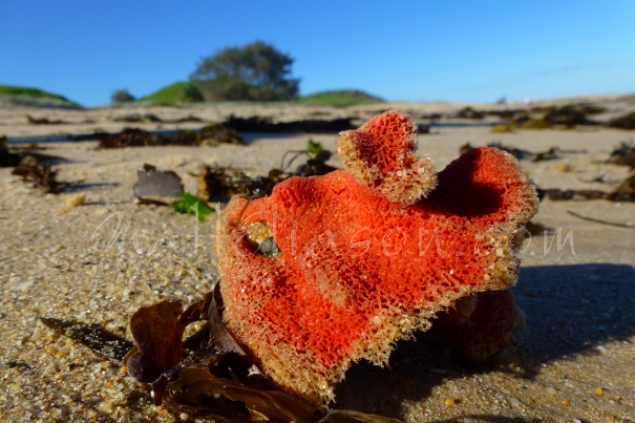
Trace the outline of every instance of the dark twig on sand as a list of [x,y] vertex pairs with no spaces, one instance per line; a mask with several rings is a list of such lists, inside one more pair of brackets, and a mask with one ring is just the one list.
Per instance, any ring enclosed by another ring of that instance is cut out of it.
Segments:
[[633,224],[630,222],[625,223],[621,223],[611,222],[603,220],[584,216],[570,210],[567,210],[568,214],[581,219],[584,220],[596,223],[608,225],[618,227],[630,228],[634,228]]

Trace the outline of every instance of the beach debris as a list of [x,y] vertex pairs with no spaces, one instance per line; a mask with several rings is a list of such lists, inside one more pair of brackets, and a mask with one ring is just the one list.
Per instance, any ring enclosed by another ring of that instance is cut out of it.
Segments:
[[547,122],[553,125],[563,125],[570,128],[574,127],[577,125],[588,125],[592,123],[588,120],[586,116],[588,112],[585,108],[575,105],[568,105],[560,107],[555,107],[551,109],[545,114],[544,119]]
[[473,147],[470,142],[467,142],[459,147],[459,155],[461,155],[468,151],[472,149]]
[[[186,413],[190,416],[232,423],[267,420],[277,422],[319,423],[334,422],[399,423],[399,420],[350,410],[338,410],[327,412],[278,389],[262,372],[226,329],[221,316],[224,307],[217,283],[214,290],[184,310],[180,302],[167,300],[148,307],[141,308],[131,316],[130,327],[135,343],[125,342],[127,349],[123,363],[129,375],[142,382],[150,384],[155,405],[164,407],[174,414]],[[183,341],[183,335],[187,326],[196,322],[204,322],[203,327]],[[87,345],[102,355],[103,347]],[[108,359],[121,359],[122,353],[119,349],[117,355]],[[78,342],[77,337],[70,337]]]
[[177,197],[178,193],[182,193],[184,189],[181,178],[173,171],[160,171],[154,166],[150,164],[144,164],[143,169],[137,171],[138,179],[133,188],[134,196],[140,200],[145,201],[156,201],[161,202],[167,199],[173,199]]
[[546,189],[542,190],[543,196],[551,200],[556,201],[561,201],[572,200],[577,201],[601,199],[607,199],[608,193],[603,191],[595,190],[566,190],[555,188],[551,189]]
[[504,151],[514,156],[516,159],[521,160],[534,157],[533,153],[527,150],[521,149],[514,147],[506,146],[499,142],[494,142],[487,144],[487,147],[494,148],[499,150]]
[[196,116],[192,115],[188,115],[183,117],[172,120],[165,120],[162,122],[167,123],[179,123],[198,122],[204,122],[204,120]]
[[635,201],[635,172],[625,178],[618,186],[615,190],[611,192],[607,195],[607,199],[613,201],[618,201],[631,202]]
[[[281,166],[282,171],[286,173],[298,157],[305,156],[307,160],[305,164],[299,165],[293,173],[286,176],[322,176],[337,169],[325,163],[332,157],[332,152],[324,149],[320,142],[316,142],[310,137],[307,141],[306,150],[292,151],[287,151],[283,156]],[[294,154],[288,161],[286,159],[288,154]]]
[[613,226],[618,227],[631,228],[635,228],[635,224],[632,222],[622,223],[606,221],[606,220],[599,219],[586,216],[580,214],[571,210],[567,210],[567,213],[575,217],[579,218],[583,220],[601,224]]
[[339,118],[331,120],[308,119],[304,120],[274,123],[270,119],[257,116],[246,118],[242,118],[231,115],[228,119],[223,122],[223,125],[232,128],[241,133],[249,132],[256,133],[281,133],[294,132],[317,133],[336,133],[347,130],[352,129],[351,119],[347,118]]
[[241,171],[229,168],[215,167],[203,165],[197,176],[197,191],[196,196],[205,201],[209,201],[212,199],[219,199],[226,200],[229,196],[236,195],[240,195],[249,198],[256,198],[268,195],[276,184],[287,177],[280,169],[272,169],[267,176],[260,176],[250,177]]
[[172,205],[176,213],[195,215],[200,222],[204,222],[210,214],[214,212],[214,209],[210,208],[205,201],[198,198],[188,192],[183,193],[176,193],[182,200],[175,201]]
[[631,130],[635,129],[635,111],[616,118],[608,122],[607,126],[615,128]]
[[575,171],[575,167],[567,161],[563,161],[556,163],[552,168],[553,171],[559,173],[570,173]]
[[[306,150],[288,151],[283,155],[280,167],[271,169],[266,176],[262,175],[250,177],[243,172],[235,169],[203,165],[197,176],[197,197],[205,201],[222,198],[234,195],[240,195],[247,198],[258,198],[266,195],[270,195],[275,185],[292,176],[311,176],[324,175],[337,169],[325,163],[332,157],[332,152],[323,149],[322,144],[309,139]],[[300,165],[293,171],[289,170],[297,158],[302,156],[306,157],[306,162]],[[291,159],[286,158],[291,154]]]
[[623,142],[612,151],[609,158],[606,162],[612,164],[628,166],[635,169],[635,144],[631,141],[629,142]]
[[76,193],[72,194],[68,194],[64,196],[64,204],[66,208],[73,208],[81,206],[85,204],[86,197],[86,193]]
[[474,110],[472,107],[467,106],[456,113],[454,117],[459,118],[466,119],[481,120],[485,118],[486,114],[485,112],[481,111]]
[[220,124],[211,124],[204,127],[200,130],[200,139],[201,137],[200,145],[205,146],[216,146],[222,144],[232,144],[241,145],[245,143],[241,135],[233,128]]
[[[352,363],[364,359],[379,365],[386,363],[397,340],[411,338],[414,331],[430,329],[434,315],[447,310],[461,298],[492,290],[505,291],[517,281],[519,261],[516,253],[524,235],[523,227],[537,211],[538,198],[532,182],[513,156],[494,148],[472,148],[437,174],[429,158],[416,155],[416,126],[407,115],[394,110],[373,118],[358,129],[341,133],[335,145],[344,167],[320,177],[288,179],[276,185],[269,197],[252,200],[235,196],[218,218],[214,245],[217,264],[222,277],[220,288],[225,305],[223,320],[234,337],[255,360],[256,365],[284,391],[315,404],[326,404],[334,399],[334,389]],[[281,255],[271,256],[261,255],[249,238],[262,232],[251,229],[255,226],[268,226]],[[484,313],[483,320],[488,316],[508,322],[516,318],[505,313],[512,309],[509,299],[499,313]],[[472,356],[468,340],[458,345]],[[502,349],[502,343],[483,350],[488,353]],[[480,352],[484,336],[472,347]]]
[[573,190],[551,189],[539,189],[539,195],[555,201],[576,200],[578,201],[602,199],[617,202],[635,202],[635,173],[625,178],[613,191],[608,192],[597,190]]
[[553,125],[548,121],[544,119],[538,118],[530,118],[520,125],[520,128],[524,129],[535,130],[547,129],[552,128]]
[[[534,162],[557,159],[559,158],[558,154],[559,150],[557,147],[552,147],[545,151],[534,153],[530,151],[514,147],[506,146],[499,142],[494,142],[487,144],[487,147],[494,148],[509,153],[519,160],[530,159]],[[473,148],[469,142],[460,147],[459,153],[462,154],[472,148]]]
[[113,118],[113,122],[137,123],[160,123],[164,121],[157,116],[153,114],[149,113],[142,115],[138,113],[135,113],[122,116],[117,116]]
[[107,149],[118,148],[122,148],[134,146],[147,146],[162,145],[161,137],[157,135],[140,129],[130,128],[126,128],[118,134],[98,133],[95,134],[95,139],[98,141],[100,148]]
[[547,233],[551,232],[551,229],[542,224],[538,222],[529,221],[525,226],[525,228],[530,235],[544,235],[546,230]]
[[223,143],[234,144],[243,144],[242,137],[233,130],[222,125],[215,124],[206,126],[199,131],[187,130],[180,130],[171,136],[167,136],[154,133],[135,128],[126,128],[122,131],[115,134],[101,133],[95,133],[95,138],[99,143],[101,148],[107,149],[116,148],[154,146],[168,146],[172,145],[191,146],[216,146]]
[[22,159],[22,156],[11,151],[9,149],[7,145],[7,136],[0,136],[0,167],[14,167],[18,165]]
[[513,132],[517,129],[518,129],[517,125],[510,121],[501,124],[497,124],[491,127],[490,132],[495,133],[509,133]]
[[13,175],[21,176],[25,182],[31,182],[33,186],[41,190],[46,193],[58,194],[63,191],[67,184],[56,181],[57,170],[53,170],[50,164],[44,163],[32,156],[26,156],[21,161],[17,167],[12,172]]
[[30,115],[26,115],[28,123],[32,125],[56,125],[67,124],[70,122],[66,122],[61,120],[50,120],[47,118],[34,118]]
[[95,324],[88,324],[72,320],[66,320],[44,317],[39,319],[44,325],[56,331],[62,335],[86,346],[98,354],[111,360],[122,361],[127,353],[134,345],[132,342],[107,330],[100,326]]

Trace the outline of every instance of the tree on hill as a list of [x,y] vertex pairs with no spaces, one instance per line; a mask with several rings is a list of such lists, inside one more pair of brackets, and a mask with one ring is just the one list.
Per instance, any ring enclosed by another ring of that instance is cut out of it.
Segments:
[[113,92],[111,96],[111,101],[113,104],[117,104],[133,102],[136,100],[134,96],[126,89],[121,89]]
[[298,96],[299,80],[290,77],[292,64],[294,60],[287,54],[282,53],[273,46],[264,42],[257,41],[242,47],[232,47],[223,49],[211,56],[202,59],[190,77],[194,81],[199,85],[208,100],[235,100],[260,101],[291,100]]

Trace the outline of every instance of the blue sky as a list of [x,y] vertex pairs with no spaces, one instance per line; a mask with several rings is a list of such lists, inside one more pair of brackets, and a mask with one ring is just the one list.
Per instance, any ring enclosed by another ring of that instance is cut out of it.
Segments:
[[108,103],[113,90],[124,88],[141,97],[173,82],[187,79],[201,57],[210,55],[227,46],[241,46],[258,39],[268,42],[294,57],[293,75],[300,78],[302,95],[329,89],[358,88],[390,100],[492,102],[505,95],[511,100],[546,98],[579,95],[635,92],[635,0],[526,1],[452,0],[423,1],[325,0],[311,2],[276,0],[260,1],[234,0],[230,1],[0,0],[0,84],[31,86],[62,94],[89,107]]

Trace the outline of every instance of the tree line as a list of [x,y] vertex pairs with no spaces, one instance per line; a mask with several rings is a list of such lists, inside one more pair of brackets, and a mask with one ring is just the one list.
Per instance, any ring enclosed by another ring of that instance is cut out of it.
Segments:
[[[272,45],[259,40],[241,47],[230,47],[222,49],[212,55],[202,58],[197,65],[195,70],[190,76],[190,83],[183,86],[181,97],[183,102],[211,101],[267,101],[292,100],[298,97],[300,80],[291,76],[291,68],[294,61],[288,54],[280,52]],[[123,103],[136,100],[127,90],[116,90],[111,97],[113,103]]]

